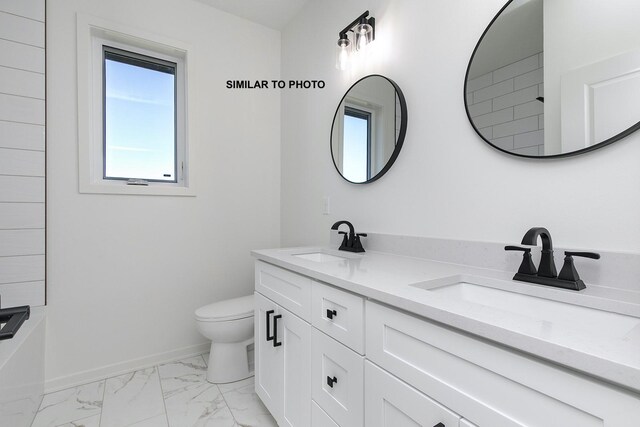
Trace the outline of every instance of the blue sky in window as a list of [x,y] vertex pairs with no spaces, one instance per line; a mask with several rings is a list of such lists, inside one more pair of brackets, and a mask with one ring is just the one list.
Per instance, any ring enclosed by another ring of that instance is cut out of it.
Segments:
[[174,158],[174,138],[175,132],[174,125],[174,75],[106,59],[105,63],[106,103],[105,107],[106,129],[106,168],[105,173],[106,177],[138,178],[171,181],[175,181]]
[[367,180],[367,151],[368,125],[367,120],[345,114],[344,119],[343,159],[343,176],[350,181],[355,182],[363,182]]

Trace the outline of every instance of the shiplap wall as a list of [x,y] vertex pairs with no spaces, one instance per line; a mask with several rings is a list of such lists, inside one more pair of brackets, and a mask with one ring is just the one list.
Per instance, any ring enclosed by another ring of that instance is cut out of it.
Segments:
[[45,296],[45,83],[45,0],[0,0],[0,293],[2,307],[27,304],[35,306],[44,304]]

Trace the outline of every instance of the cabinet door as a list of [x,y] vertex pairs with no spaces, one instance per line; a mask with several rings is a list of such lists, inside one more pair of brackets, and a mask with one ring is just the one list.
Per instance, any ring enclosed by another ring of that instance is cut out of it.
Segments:
[[280,420],[282,416],[283,397],[284,358],[282,354],[282,346],[274,347],[274,342],[272,338],[274,332],[273,323],[274,316],[280,314],[280,308],[273,302],[256,292],[255,297],[254,329],[255,337],[255,389],[257,394],[276,420]]
[[339,427],[317,404],[316,402],[312,402],[312,418],[311,427]]
[[277,320],[278,331],[277,336],[282,343],[282,349],[284,362],[283,385],[283,413],[282,420],[278,419],[281,426],[300,427],[308,427],[311,423],[311,326],[300,318],[286,310],[281,309],[282,319]]
[[422,393],[376,366],[367,360],[365,366],[365,426],[370,427],[459,427],[460,417],[434,401]]
[[338,425],[346,427],[362,427],[364,423],[364,398],[363,394],[364,384],[364,368],[363,357],[313,327],[312,334],[312,398]]

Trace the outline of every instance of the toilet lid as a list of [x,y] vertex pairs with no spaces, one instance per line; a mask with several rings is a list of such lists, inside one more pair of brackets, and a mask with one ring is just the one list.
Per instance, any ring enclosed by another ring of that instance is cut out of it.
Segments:
[[247,296],[225,300],[214,303],[198,308],[195,312],[196,319],[206,321],[225,321],[238,319],[253,316],[254,308],[253,295],[249,295]]

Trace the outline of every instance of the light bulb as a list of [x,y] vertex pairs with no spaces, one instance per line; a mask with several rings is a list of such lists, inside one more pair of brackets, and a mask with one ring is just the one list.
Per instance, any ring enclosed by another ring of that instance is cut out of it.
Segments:
[[340,70],[346,70],[348,66],[351,48],[351,43],[348,38],[344,37],[346,38],[342,38],[338,41],[336,61],[336,68]]
[[354,31],[355,35],[356,50],[362,50],[372,41],[373,37],[373,27],[366,23],[361,23],[356,26]]

